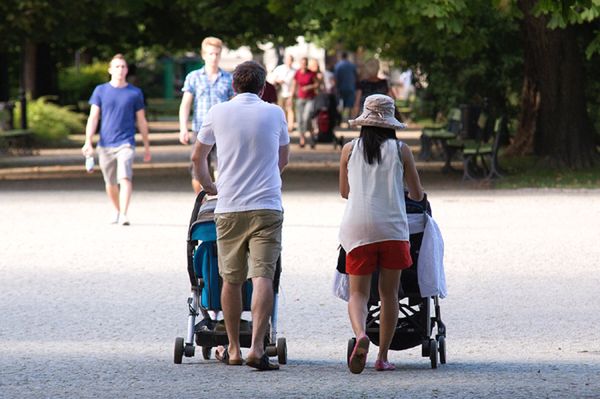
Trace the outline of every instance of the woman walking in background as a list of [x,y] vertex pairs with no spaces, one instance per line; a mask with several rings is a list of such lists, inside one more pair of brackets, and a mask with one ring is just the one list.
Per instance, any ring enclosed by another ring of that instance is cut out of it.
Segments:
[[353,115],[357,116],[362,108],[367,97],[374,94],[380,94],[387,95],[394,98],[391,88],[387,79],[382,79],[378,77],[380,65],[378,59],[369,59],[364,66],[364,74],[365,78],[361,80],[357,83],[353,113]]
[[300,134],[300,139],[299,143],[301,148],[305,147],[306,141],[305,137],[308,132],[309,138],[312,130],[311,116],[313,108],[313,102],[320,84],[316,73],[308,69],[308,59],[305,57],[300,60],[300,68],[296,73],[292,85],[292,95],[294,99],[296,107],[296,115],[297,127]]

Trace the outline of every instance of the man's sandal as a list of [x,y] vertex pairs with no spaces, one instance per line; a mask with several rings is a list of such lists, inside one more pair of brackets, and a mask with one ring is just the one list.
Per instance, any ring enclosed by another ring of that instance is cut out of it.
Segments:
[[279,365],[275,363],[271,363],[267,354],[266,353],[260,358],[247,357],[246,361],[246,365],[256,369],[260,371],[266,371],[279,370]]
[[228,348],[225,347],[222,353],[219,353],[219,351],[215,350],[215,358],[226,365],[239,366],[243,365],[243,359],[231,359],[228,352]]

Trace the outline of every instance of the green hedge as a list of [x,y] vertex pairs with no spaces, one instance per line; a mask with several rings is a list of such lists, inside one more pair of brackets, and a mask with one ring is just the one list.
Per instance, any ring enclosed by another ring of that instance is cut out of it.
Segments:
[[60,103],[64,105],[76,105],[80,102],[87,102],[96,86],[109,80],[108,67],[107,63],[96,63],[88,65],[82,66],[78,69],[74,67],[70,67],[60,70],[58,83],[59,89],[59,95]]
[[[28,129],[34,132],[36,144],[45,145],[57,144],[66,140],[70,134],[78,133],[82,135],[85,131],[85,116],[72,110],[70,106],[60,106],[48,101],[50,97],[41,97],[35,100],[31,100],[27,102],[27,109]],[[19,103],[15,110],[15,120],[20,120],[21,108]]]

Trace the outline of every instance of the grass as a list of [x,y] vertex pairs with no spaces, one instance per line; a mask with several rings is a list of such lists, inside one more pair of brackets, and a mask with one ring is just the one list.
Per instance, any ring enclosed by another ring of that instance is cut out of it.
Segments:
[[507,172],[504,178],[498,179],[495,183],[495,188],[505,189],[524,188],[551,188],[574,189],[600,189],[600,165],[590,168],[579,170],[570,170],[562,168],[551,167],[547,165],[542,166],[538,158],[530,156],[528,157],[501,157],[499,162],[503,170]]

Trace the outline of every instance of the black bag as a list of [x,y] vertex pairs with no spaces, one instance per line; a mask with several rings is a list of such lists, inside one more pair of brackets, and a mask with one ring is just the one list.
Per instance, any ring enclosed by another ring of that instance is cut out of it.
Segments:
[[337,269],[339,273],[346,274],[346,252],[343,247],[342,248],[340,244],[339,248],[339,252],[337,265]]

